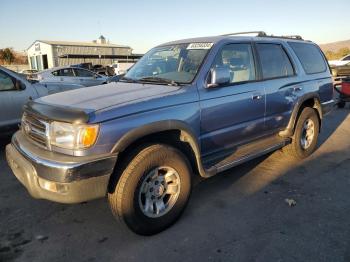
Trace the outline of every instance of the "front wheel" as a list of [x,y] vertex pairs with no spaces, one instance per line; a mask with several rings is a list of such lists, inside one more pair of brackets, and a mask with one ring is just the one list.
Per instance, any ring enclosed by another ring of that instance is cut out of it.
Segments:
[[178,150],[172,147],[165,145],[156,144],[145,148],[135,155],[122,173],[113,193],[109,193],[108,197],[111,209],[114,215],[126,223],[129,228],[138,234],[145,235],[151,235],[159,232],[165,229],[174,223],[182,213],[188,201],[191,189],[191,168],[185,156]]
[[302,110],[297,122],[291,144],[287,145],[283,150],[287,154],[296,159],[304,159],[310,155],[316,150],[319,131],[320,126],[320,122],[316,111],[312,108],[307,107]]

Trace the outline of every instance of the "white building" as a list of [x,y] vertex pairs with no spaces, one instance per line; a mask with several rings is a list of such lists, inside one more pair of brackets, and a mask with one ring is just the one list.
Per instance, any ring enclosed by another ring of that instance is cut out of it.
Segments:
[[142,56],[132,54],[132,47],[127,46],[111,44],[101,35],[99,39],[91,42],[76,42],[56,41],[36,40],[27,50],[28,59],[31,69],[41,70],[58,66],[69,65],[84,63],[100,64],[105,66],[122,61],[134,62]]

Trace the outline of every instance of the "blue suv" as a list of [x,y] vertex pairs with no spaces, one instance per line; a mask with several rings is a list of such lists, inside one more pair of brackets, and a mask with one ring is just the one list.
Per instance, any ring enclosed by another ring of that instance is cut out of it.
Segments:
[[324,55],[317,45],[298,36],[269,36],[259,31],[255,37],[235,34],[182,40],[167,43],[151,49],[119,82],[46,96],[30,102],[25,106],[20,130],[13,135],[12,142],[6,148],[7,160],[14,174],[33,197],[64,203],[77,203],[107,196],[112,212],[132,230],[138,234],[149,235],[159,232],[174,223],[184,210],[190,196],[192,175],[197,174],[207,178],[254,158],[281,148],[293,158],[300,159],[307,157],[315,151],[323,117],[333,106],[333,87],[330,69]]

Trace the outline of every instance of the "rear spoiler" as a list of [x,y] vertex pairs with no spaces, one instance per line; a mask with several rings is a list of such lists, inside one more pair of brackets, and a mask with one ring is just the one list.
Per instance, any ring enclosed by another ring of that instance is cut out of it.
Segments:
[[88,123],[89,119],[89,114],[82,110],[74,108],[66,107],[62,107],[55,105],[44,104],[33,101],[29,101],[24,107],[24,111],[30,114],[37,115],[42,119],[48,121],[58,121],[63,122],[80,124],[84,123]]

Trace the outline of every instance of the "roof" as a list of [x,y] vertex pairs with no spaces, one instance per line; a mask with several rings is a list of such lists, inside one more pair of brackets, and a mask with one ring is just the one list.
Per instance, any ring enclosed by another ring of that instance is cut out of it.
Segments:
[[222,40],[228,39],[232,39],[236,41],[244,41],[263,40],[284,41],[302,41],[304,42],[305,40],[290,38],[284,37],[286,38],[275,36],[252,36],[232,35],[219,35],[217,36],[213,36],[201,37],[185,39],[174,41],[169,42],[159,45],[161,46],[165,45],[182,44],[189,43],[204,42],[208,42],[216,44],[217,43]]
[[45,44],[53,45],[72,46],[82,46],[101,47],[106,47],[123,48],[132,48],[129,46],[123,45],[111,44],[107,43],[105,44],[90,42],[79,42],[61,41],[42,40],[36,40],[31,46],[35,43],[38,42],[47,43]]

